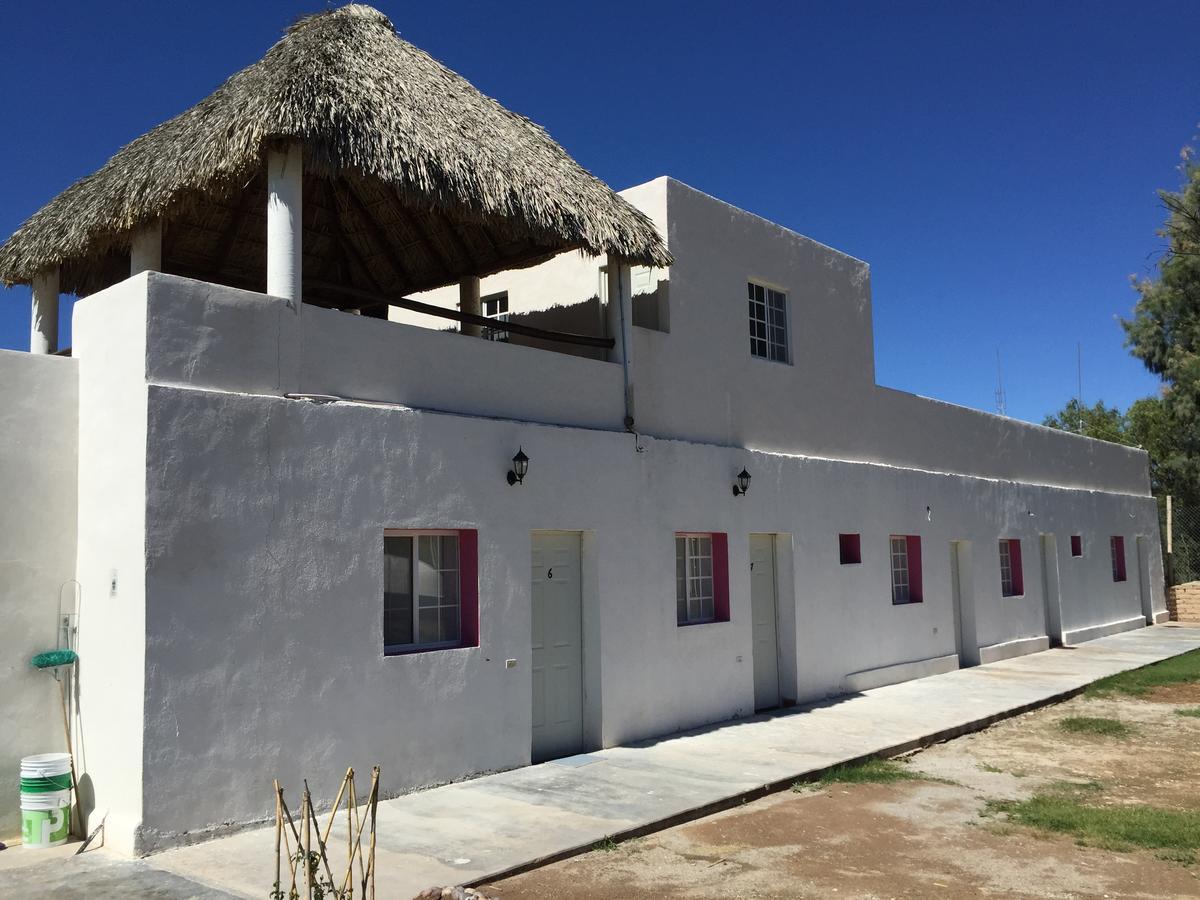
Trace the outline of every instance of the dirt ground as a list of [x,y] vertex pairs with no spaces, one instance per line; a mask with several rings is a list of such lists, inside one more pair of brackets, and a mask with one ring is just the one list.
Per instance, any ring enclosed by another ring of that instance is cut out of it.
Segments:
[[[1200,866],[1162,860],[1151,850],[1118,852],[1077,845],[1072,837],[1036,832],[985,812],[986,800],[1023,799],[1056,782],[1100,782],[1094,804],[1141,804],[1180,809],[1200,809],[1200,719],[1176,715],[1176,708],[1200,705],[1200,684],[1161,687],[1144,699],[1075,699],[1003,722],[984,731],[936,746],[909,757],[911,767],[941,780],[816,787],[775,795],[720,814],[484,886],[486,894],[503,900],[661,898],[1132,897],[1200,897]],[[1134,728],[1125,738],[1065,733],[1057,724],[1068,716],[1113,717]]]

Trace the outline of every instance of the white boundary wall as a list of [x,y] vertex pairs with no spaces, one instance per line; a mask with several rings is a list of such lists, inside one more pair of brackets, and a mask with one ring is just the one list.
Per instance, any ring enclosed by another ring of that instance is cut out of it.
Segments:
[[[30,657],[57,646],[60,587],[75,577],[78,377],[77,364],[73,359],[0,350],[0,513],[0,701],[0,840],[10,842],[20,834],[19,791],[19,760],[24,756],[66,749],[58,689],[51,675],[30,668]],[[71,590],[64,591],[65,604],[74,602]]]

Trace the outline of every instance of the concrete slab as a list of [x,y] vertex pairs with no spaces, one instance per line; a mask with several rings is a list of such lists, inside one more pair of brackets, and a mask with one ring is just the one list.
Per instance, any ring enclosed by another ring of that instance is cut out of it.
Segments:
[[[830,766],[867,755],[893,753],[986,726],[990,722],[1069,696],[1096,679],[1200,648],[1200,628],[1164,625],[1108,636],[1075,648],[1061,648],[866,691],[814,704],[587,754],[584,758],[541,764],[416,793],[380,804],[377,862],[381,896],[406,898],[431,885],[483,881],[585,848],[607,837],[641,833],[730,806],[813,775]],[[136,879],[151,879],[150,869],[164,878],[161,892],[123,896],[188,897],[265,897],[273,875],[273,831],[269,827],[167,852],[136,862],[95,864],[94,877],[106,878],[124,864]],[[8,895],[7,873],[0,867],[0,893]],[[35,882],[27,878],[19,884],[23,890]]]

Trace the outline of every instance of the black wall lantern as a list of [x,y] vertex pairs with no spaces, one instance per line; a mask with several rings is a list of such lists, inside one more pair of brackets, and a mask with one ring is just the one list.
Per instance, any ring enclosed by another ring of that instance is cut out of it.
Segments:
[[744,467],[736,477],[738,482],[733,485],[732,492],[735,497],[745,495],[748,491],[751,479],[751,476]]
[[507,480],[509,485],[514,485],[522,482],[528,470],[529,458],[519,446],[518,453],[512,458],[513,468],[507,474]]

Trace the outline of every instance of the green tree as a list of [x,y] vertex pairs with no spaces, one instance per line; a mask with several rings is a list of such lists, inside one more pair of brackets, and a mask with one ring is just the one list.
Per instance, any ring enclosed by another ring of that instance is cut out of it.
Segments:
[[1077,399],[1073,398],[1059,411],[1044,418],[1042,425],[1093,438],[1124,444],[1130,444],[1127,432],[1128,424],[1125,416],[1118,408],[1106,406],[1101,400],[1091,407],[1081,405]]
[[1139,296],[1132,319],[1122,320],[1130,352],[1163,381],[1161,420],[1148,427],[1160,444],[1156,461],[1158,479],[1162,488],[1187,502],[1200,503],[1200,169],[1190,148],[1184,150],[1181,168],[1184,184],[1179,192],[1159,192],[1168,214],[1161,234],[1168,243],[1153,277],[1133,281]]

